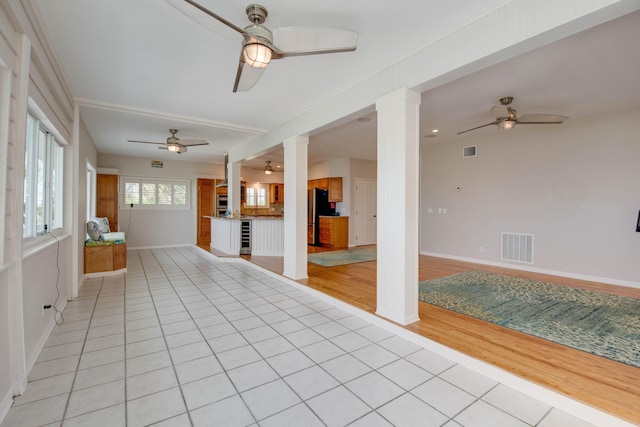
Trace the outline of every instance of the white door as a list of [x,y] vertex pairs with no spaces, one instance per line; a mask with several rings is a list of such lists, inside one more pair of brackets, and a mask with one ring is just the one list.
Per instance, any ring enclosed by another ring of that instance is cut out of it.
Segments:
[[377,181],[372,179],[355,178],[355,192],[356,198],[355,221],[355,242],[356,246],[369,245],[376,244],[377,240],[377,223],[376,219],[377,213]]

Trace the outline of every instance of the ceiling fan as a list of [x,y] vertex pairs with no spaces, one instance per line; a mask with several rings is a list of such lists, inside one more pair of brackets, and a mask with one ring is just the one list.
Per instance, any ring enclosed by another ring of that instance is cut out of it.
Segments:
[[499,100],[501,105],[497,105],[492,108],[491,113],[497,118],[494,121],[469,129],[456,133],[461,134],[488,126],[497,125],[499,129],[505,130],[512,129],[517,124],[560,124],[570,117],[566,116],[549,114],[529,114],[518,117],[517,112],[511,105],[513,101],[513,97],[504,97]]
[[264,162],[267,164],[263,167],[254,167],[253,169],[264,171],[265,175],[269,175],[275,172],[284,172],[284,170],[279,166],[278,165],[276,170],[272,165],[271,167],[271,161],[268,160]]
[[[200,23],[204,25],[200,16],[193,16],[190,10],[185,9],[184,2],[206,14],[239,33],[243,36],[242,48],[237,72],[234,85],[233,92],[250,90],[260,79],[265,69],[272,59],[280,59],[285,57],[355,51],[358,34],[354,31],[330,27],[300,26],[293,26],[274,29],[273,33],[267,28],[262,25],[266,19],[268,12],[264,6],[257,4],[250,4],[246,9],[246,13],[251,25],[241,28],[232,23],[196,2],[192,0],[165,0],[170,4]],[[279,45],[274,45],[274,35]]]
[[187,147],[196,146],[208,145],[210,143],[201,139],[181,139],[177,138],[176,133],[179,131],[176,129],[169,129],[171,136],[166,139],[166,142],[157,142],[134,140],[126,140],[129,142],[138,143],[142,143],[160,145],[159,149],[165,149],[169,151],[174,153],[181,154],[187,152]]

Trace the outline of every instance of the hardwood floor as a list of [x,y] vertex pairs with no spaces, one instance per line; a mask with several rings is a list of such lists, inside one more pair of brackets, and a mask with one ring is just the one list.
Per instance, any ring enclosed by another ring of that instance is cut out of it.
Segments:
[[[549,388],[636,424],[640,424],[640,369],[554,343],[424,303],[419,301],[420,321],[407,325],[407,329],[481,360],[485,361],[542,386]],[[298,282],[374,314],[376,303],[376,261],[335,267],[324,267],[308,263],[309,278]],[[640,299],[640,289],[622,287],[507,269],[420,255],[419,280],[425,280],[470,270],[479,270],[543,281],[568,286],[596,290]],[[244,257],[250,261],[278,274],[282,274],[282,257]]]

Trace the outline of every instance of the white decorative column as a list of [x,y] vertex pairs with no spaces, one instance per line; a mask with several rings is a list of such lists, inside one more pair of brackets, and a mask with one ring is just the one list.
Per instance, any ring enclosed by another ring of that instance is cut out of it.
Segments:
[[377,140],[377,303],[376,314],[403,325],[418,321],[419,201],[419,116],[420,94],[403,88],[379,98],[376,103],[378,123]]
[[241,162],[233,161],[229,160],[227,167],[228,169],[227,173],[228,209],[232,214],[236,212],[240,215],[241,193],[241,178],[240,174],[241,168]]
[[[24,282],[22,272],[23,240],[21,235],[22,225],[22,217],[14,212],[9,218],[10,223],[7,229],[13,229],[5,257],[10,266],[7,271],[8,280],[7,297],[8,315],[7,320],[10,348],[5,350],[5,358],[8,354],[11,375],[12,391],[14,396],[23,394],[27,386],[27,366],[25,344],[25,337],[23,291]],[[32,45],[25,33],[17,36],[16,44],[17,48],[15,69],[17,73],[17,78],[15,95],[16,99],[14,115],[17,119],[17,123],[22,123],[28,112],[28,94]],[[19,126],[14,123],[14,141],[16,145],[13,150],[14,165],[24,165],[25,159],[26,137],[26,126]],[[16,182],[12,184],[13,192],[13,207],[22,206],[24,190],[24,168],[21,173],[19,167],[14,170],[17,176]]]
[[284,270],[283,275],[295,280],[307,278],[307,205],[308,149],[308,137],[294,136],[283,141],[284,151],[284,187],[285,191],[284,204]]

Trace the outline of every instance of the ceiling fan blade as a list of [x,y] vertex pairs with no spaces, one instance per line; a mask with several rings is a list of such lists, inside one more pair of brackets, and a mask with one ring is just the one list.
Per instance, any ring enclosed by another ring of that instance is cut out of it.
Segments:
[[517,118],[516,122],[519,124],[561,124],[570,117],[567,116],[557,115],[551,114],[527,114]]
[[180,139],[178,143],[183,146],[198,146],[209,145],[209,142],[205,140],[199,139]]
[[297,56],[328,53],[348,52],[356,50],[357,44],[358,33],[354,31],[338,28],[330,27],[308,26],[292,26],[279,28],[273,30],[275,50],[279,54],[284,57],[289,56]]
[[232,31],[229,27],[221,23],[220,21],[212,19],[208,14],[203,13],[198,9],[183,0],[166,0],[164,1],[186,16],[209,31],[227,39],[233,39],[237,37],[236,31]]
[[166,145],[166,143],[154,142],[149,141],[131,140],[127,140],[128,142],[137,143],[153,144],[158,145]]
[[243,62],[242,57],[239,62],[238,70],[237,72],[233,90],[234,93],[238,91],[248,91],[258,82],[266,68],[260,68],[252,67]]
[[501,120],[495,120],[495,121],[482,125],[469,129],[462,131],[457,133],[458,135],[471,131],[479,129],[485,127],[493,125],[496,125]]
[[[184,14],[206,28],[220,34],[219,28],[210,21],[209,17],[215,18],[214,19],[241,34],[246,35],[246,32],[241,28],[196,2],[192,0],[165,0],[165,1]],[[207,17],[199,13],[194,13],[194,8],[209,16]]]

